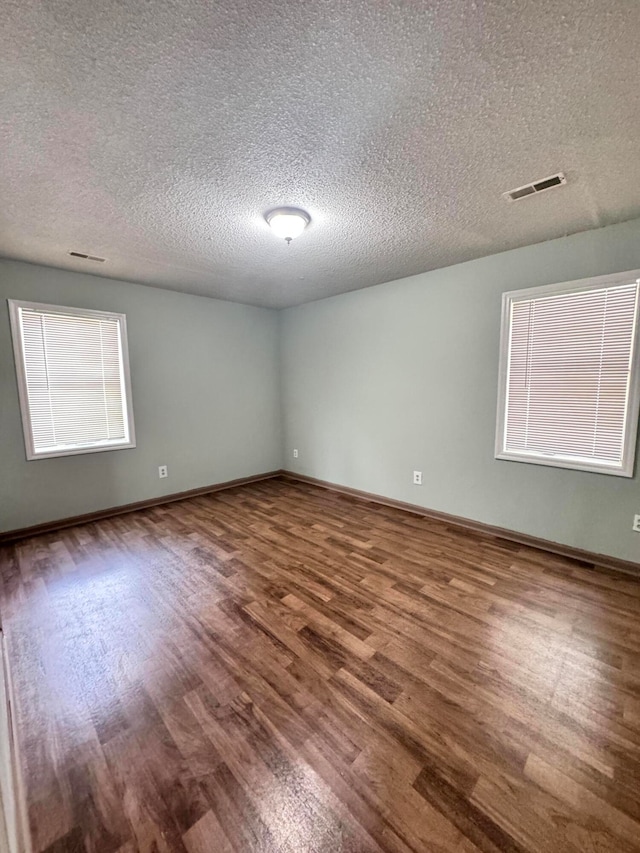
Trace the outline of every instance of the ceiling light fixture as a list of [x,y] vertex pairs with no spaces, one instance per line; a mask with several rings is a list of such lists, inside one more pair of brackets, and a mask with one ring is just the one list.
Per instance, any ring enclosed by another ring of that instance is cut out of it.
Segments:
[[286,207],[273,210],[266,214],[265,218],[275,235],[284,239],[289,245],[291,240],[300,235],[311,221],[309,215],[301,209]]

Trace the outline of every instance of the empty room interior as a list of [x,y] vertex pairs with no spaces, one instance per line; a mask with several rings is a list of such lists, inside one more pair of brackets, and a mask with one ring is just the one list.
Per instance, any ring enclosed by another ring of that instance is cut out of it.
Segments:
[[640,853],[640,493],[637,446],[640,397],[640,4],[627,0],[358,0],[320,3],[265,0],[0,0],[0,853]]

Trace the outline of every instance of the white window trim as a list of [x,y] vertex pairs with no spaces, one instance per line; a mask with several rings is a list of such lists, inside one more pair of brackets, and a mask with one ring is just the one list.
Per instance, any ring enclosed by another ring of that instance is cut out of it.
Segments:
[[510,354],[509,350],[511,310],[512,303],[516,301],[584,291],[633,282],[640,280],[640,269],[626,272],[506,292],[502,294],[502,305],[495,455],[497,459],[619,476],[630,478],[634,476],[638,422],[640,411],[640,346],[638,342],[639,332],[640,298],[636,302],[626,425],[621,467],[601,462],[596,464],[567,456],[551,457],[541,454],[505,451],[506,404]]
[[[131,388],[126,319],[126,315],[117,313],[8,299],[15,365],[26,455],[28,461],[55,457],[70,456],[132,448],[136,447]],[[80,317],[93,317],[101,319],[109,318],[119,322],[124,386],[125,390],[124,401],[126,421],[128,426],[128,441],[119,441],[65,450],[56,450],[44,453],[37,453],[34,448],[32,428],[25,372],[25,361],[21,326],[19,316],[19,309],[30,309]]]

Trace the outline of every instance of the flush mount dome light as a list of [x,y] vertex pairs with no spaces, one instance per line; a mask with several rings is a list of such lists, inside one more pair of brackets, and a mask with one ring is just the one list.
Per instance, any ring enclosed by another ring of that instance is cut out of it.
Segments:
[[265,217],[266,220],[275,235],[286,240],[288,244],[296,237],[299,236],[310,222],[310,217],[305,211],[295,208],[279,208],[269,212]]

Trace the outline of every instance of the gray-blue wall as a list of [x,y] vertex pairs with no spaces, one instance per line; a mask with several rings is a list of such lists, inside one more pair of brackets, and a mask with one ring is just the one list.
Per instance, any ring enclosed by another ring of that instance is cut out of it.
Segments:
[[[639,480],[503,461],[494,460],[501,303],[501,294],[505,291],[640,268],[640,220],[516,250],[286,310],[281,315],[281,343],[285,468],[302,474],[628,560],[640,561],[640,534],[631,531],[633,515],[640,512]],[[423,486],[412,486],[412,470],[423,470]],[[293,448],[299,449],[299,459],[293,459]]]
[[[281,465],[281,418],[278,367],[278,317],[274,311],[11,261],[0,261],[0,530],[13,529],[278,469]],[[26,462],[6,298],[126,313],[137,448]],[[169,478],[158,479],[158,465],[169,466]]]
[[[640,219],[277,312],[9,261],[0,261],[0,528],[11,529],[285,467],[311,476],[605,554],[640,562],[640,535],[631,531],[633,514],[640,513],[640,486],[637,476],[631,479],[494,460],[494,448],[501,293],[506,290],[640,268]],[[25,458],[6,301],[6,297],[127,313],[137,449],[28,462]],[[412,470],[423,470],[424,486],[411,485]],[[158,480],[157,465],[169,465],[169,479]]]

